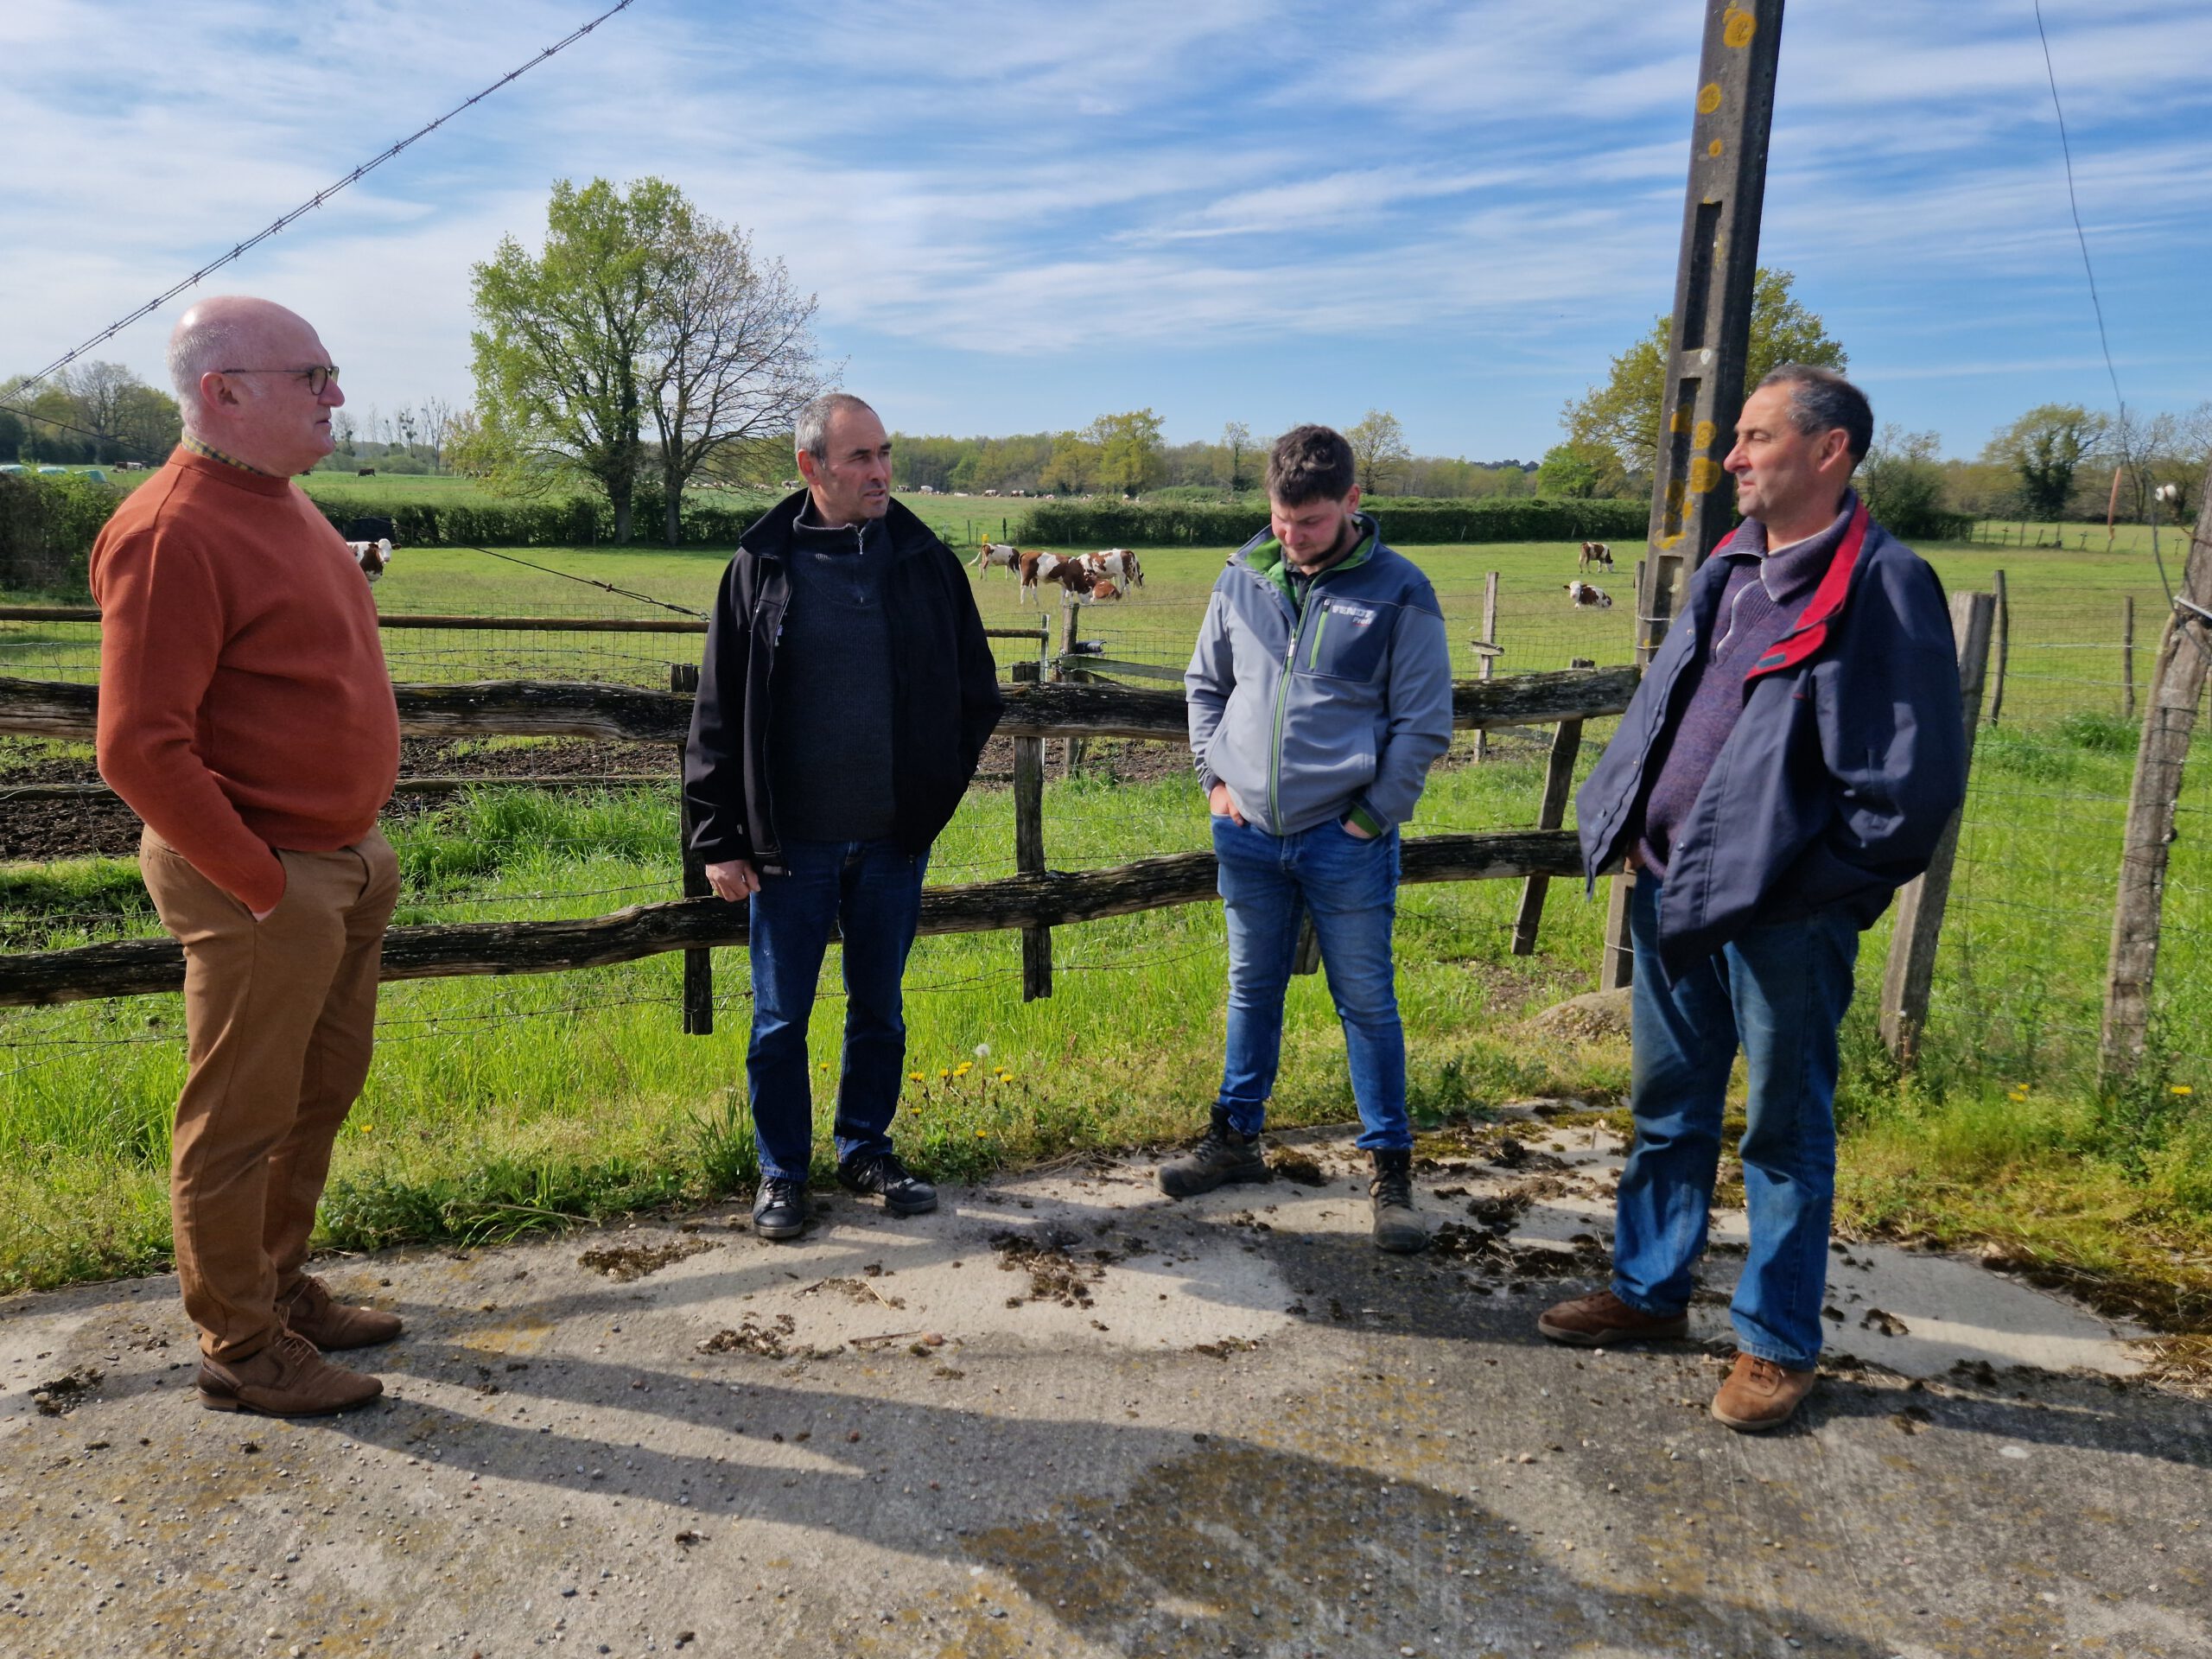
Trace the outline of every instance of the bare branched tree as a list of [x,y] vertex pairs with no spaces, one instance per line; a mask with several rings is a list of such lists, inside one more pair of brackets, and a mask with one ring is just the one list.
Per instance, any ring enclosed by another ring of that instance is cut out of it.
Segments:
[[788,435],[799,409],[836,378],[819,364],[810,327],[817,308],[816,296],[795,292],[782,261],[755,262],[748,234],[698,215],[675,233],[668,263],[671,280],[658,300],[655,325],[647,342],[646,400],[657,428],[665,539],[671,547],[678,543],[682,493],[696,477],[749,484],[782,476],[789,467],[788,446],[773,442]]

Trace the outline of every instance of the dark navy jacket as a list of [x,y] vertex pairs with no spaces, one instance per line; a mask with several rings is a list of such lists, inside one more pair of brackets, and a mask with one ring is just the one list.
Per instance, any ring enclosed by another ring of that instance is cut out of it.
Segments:
[[[1931,568],[1869,518],[1861,504],[1826,575],[1791,630],[1745,673],[1744,711],[1674,842],[1660,894],[1660,962],[1671,975],[1711,955],[1754,925],[1798,918],[1830,906],[1846,905],[1864,928],[1881,914],[1895,889],[1923,871],[1965,791],[1967,751],[1955,650],[1945,595]],[[1727,561],[1709,559],[1691,580],[1686,607],[1654,658],[1612,741],[1576,798],[1580,841],[1589,884],[1632,846],[1656,742],[1689,692],[1687,669],[1710,634],[1727,574]]]

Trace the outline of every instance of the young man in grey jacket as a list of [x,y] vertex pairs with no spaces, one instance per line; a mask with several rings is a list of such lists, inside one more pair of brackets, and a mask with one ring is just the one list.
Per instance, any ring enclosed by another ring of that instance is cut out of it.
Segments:
[[1373,1155],[1374,1243],[1388,1251],[1420,1250],[1427,1231],[1412,1207],[1403,1033],[1395,996],[1391,937],[1399,874],[1399,827],[1411,817],[1431,766],[1450,743],[1452,703],[1447,635],[1433,587],[1415,566],[1382,543],[1376,521],[1361,514],[1351,448],[1334,429],[1309,424],[1284,435],[1268,460],[1271,527],[1232,556],[1216,585],[1185,680],[1191,743],[1201,785],[1207,790],[1230,950],[1225,1072],[1209,1129],[1190,1154],[1160,1167],[1161,1190],[1178,1198],[1269,1176],[1259,1140],[1279,1061],[1285,995],[1303,916],[1312,915],[1332,995],[1345,1031],[1351,1082],[1363,1129],[1357,1144]]

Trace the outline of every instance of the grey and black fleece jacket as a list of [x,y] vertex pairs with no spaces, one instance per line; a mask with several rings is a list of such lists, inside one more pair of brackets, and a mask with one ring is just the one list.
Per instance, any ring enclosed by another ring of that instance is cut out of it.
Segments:
[[1391,830],[1411,819],[1431,766],[1448,747],[1452,729],[1452,689],[1446,629],[1432,585],[1415,565],[1382,543],[1376,521],[1360,515],[1361,542],[1345,559],[1314,578],[1302,595],[1287,571],[1281,543],[1263,533],[1233,555],[1217,580],[1185,677],[1190,741],[1202,787],[1226,783],[1247,821],[1278,836],[1355,817],[1373,831]]

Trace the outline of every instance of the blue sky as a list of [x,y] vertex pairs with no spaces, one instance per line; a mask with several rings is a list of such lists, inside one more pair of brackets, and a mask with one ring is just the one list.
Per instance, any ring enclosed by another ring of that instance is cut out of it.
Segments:
[[[1077,427],[1100,412],[1151,405],[1176,441],[1391,409],[1422,453],[1532,458],[1558,437],[1557,412],[1670,302],[1701,8],[1677,0],[1599,5],[1152,0],[1088,7],[852,0],[835,9],[645,0],[219,276],[214,287],[271,295],[317,321],[359,410],[439,395],[467,402],[467,270],[507,233],[534,240],[554,178],[666,176],[820,296],[820,341],[897,429],[966,434]],[[0,120],[14,140],[0,213],[0,375],[42,364],[603,8],[606,0],[41,0],[0,8]],[[2037,401],[2110,406],[2029,0],[1798,0],[1787,15],[1762,252],[1828,321],[1883,419],[1941,433],[1949,454],[1975,454],[1994,428]],[[2212,8],[2197,0],[2045,0],[2087,224],[2124,391],[2139,409],[2183,409],[2212,396]],[[99,350],[156,379],[170,309]]]

